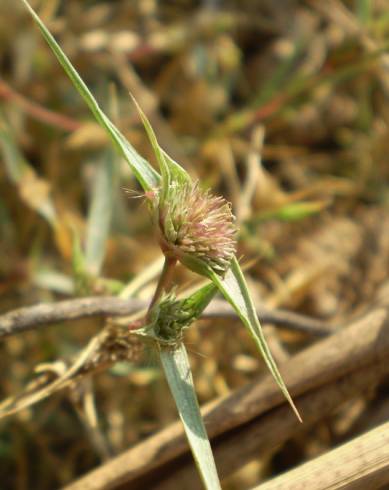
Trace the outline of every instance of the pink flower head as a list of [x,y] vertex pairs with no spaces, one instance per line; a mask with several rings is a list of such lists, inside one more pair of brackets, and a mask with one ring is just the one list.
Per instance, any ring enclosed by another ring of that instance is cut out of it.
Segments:
[[208,191],[202,190],[197,182],[180,184],[176,183],[171,184],[167,198],[163,203],[159,202],[157,207],[155,207],[159,230],[159,238],[161,247],[165,254],[176,258],[189,268],[202,274],[205,264],[218,274],[223,275],[228,269],[236,250],[236,227],[230,205],[224,198],[215,196]]

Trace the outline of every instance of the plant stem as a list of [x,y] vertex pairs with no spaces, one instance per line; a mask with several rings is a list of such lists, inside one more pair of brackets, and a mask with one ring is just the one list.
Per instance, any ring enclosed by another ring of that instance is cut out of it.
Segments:
[[152,299],[148,308],[146,317],[149,317],[150,311],[161,296],[164,290],[167,290],[172,279],[174,268],[177,262],[177,258],[165,257],[165,261],[163,267],[157,286]]

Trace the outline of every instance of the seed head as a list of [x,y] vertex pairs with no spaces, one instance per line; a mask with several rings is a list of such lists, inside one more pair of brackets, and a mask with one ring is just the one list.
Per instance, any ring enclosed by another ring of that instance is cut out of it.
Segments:
[[236,230],[235,219],[231,211],[231,206],[224,198],[212,195],[209,191],[203,191],[197,183],[172,183],[167,198],[164,202],[158,202],[155,208],[158,222],[160,244],[165,255],[175,257],[192,270],[201,273],[205,265],[209,267],[222,276],[228,269],[232,258],[236,250]]

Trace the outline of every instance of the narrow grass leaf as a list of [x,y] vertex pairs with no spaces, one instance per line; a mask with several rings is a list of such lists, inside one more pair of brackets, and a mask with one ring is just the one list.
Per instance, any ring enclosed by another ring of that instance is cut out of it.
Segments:
[[24,201],[26,205],[38,212],[54,229],[57,224],[57,215],[55,207],[50,196],[50,185],[46,180],[38,176],[34,169],[26,160],[16,144],[7,126],[2,112],[0,112],[0,150],[3,156],[6,172],[10,180],[17,186],[20,197]]
[[74,229],[73,232],[72,255],[72,267],[76,282],[81,283],[85,282],[86,276],[86,263],[84,251],[82,250],[81,243],[78,233]]
[[20,182],[27,167],[27,163],[17,149],[10,132],[6,126],[4,114],[0,113],[1,117],[0,122],[0,143],[6,172],[9,178],[14,184],[18,184]]
[[259,107],[267,102],[278,92],[282,90],[282,85],[286,83],[290,83],[290,74],[296,61],[301,55],[306,44],[300,39],[293,47],[292,51],[283,59],[280,62],[275,68],[272,75],[268,81],[266,81],[253,101],[253,105]]
[[195,391],[188,357],[186,351],[185,347],[182,343],[175,349],[164,349],[160,350],[160,359],[171,391],[173,396],[191,448],[192,452],[194,458],[204,485],[207,490],[217,490],[221,488],[211,448],[200,411]]
[[173,159],[162,149],[163,154],[166,162],[169,167],[171,174],[173,179],[181,184],[187,183],[191,181],[191,178],[189,174]]
[[160,147],[153,129],[147,117],[137,102],[134,96],[130,93],[132,99],[138,112],[148,137],[151,144],[159,166],[161,172],[162,180],[162,184],[163,188],[171,184],[171,177],[170,170],[165,160],[164,156]]
[[168,155],[160,146],[153,129],[147,117],[132,94],[130,94],[140,116],[146,132],[153,149],[159,165],[162,177],[162,186],[161,201],[164,202],[168,197],[170,187],[173,182],[180,184],[190,181],[190,177],[185,170]]
[[367,25],[371,20],[372,4],[371,0],[357,0],[356,3],[355,7],[358,18],[362,24]]
[[126,160],[144,190],[149,190],[158,186],[160,179],[158,172],[142,157],[136,151],[117,128],[100,108],[96,100],[52,35],[39,17],[29,4],[27,0],[21,0],[38,26],[43,36],[79,93],[85,101],[99,124],[106,130],[116,147]]
[[73,278],[70,277],[55,270],[44,268],[40,268],[35,271],[32,271],[32,277],[31,275],[32,284],[37,287],[46,290],[52,291],[61,294],[71,295],[75,293],[75,284]]
[[267,211],[254,215],[247,220],[245,224],[251,225],[255,225],[272,219],[290,222],[291,221],[297,221],[319,213],[328,207],[331,202],[327,199],[321,199],[323,200],[307,201],[301,201],[289,203]]
[[227,273],[223,279],[212,271],[210,271],[210,277],[217,286],[226,299],[235,310],[255,341],[264,359],[266,364],[278,385],[294,411],[299,421],[302,421],[278,369],[276,364],[269,349],[256,313],[255,307],[239,264],[235,256]]
[[115,156],[111,150],[107,150],[102,155],[97,164],[97,172],[93,188],[91,201],[88,218],[86,235],[85,254],[86,267],[88,271],[95,276],[99,274],[104,259],[107,241],[110,228],[114,198],[114,191],[116,187],[118,165],[115,160]]

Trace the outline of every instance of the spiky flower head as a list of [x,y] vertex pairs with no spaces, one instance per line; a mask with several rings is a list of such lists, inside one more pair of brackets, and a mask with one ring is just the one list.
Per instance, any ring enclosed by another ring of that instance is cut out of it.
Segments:
[[192,182],[178,183],[174,182],[170,186],[167,198],[163,201],[157,197],[156,217],[158,222],[160,245],[166,255],[176,258],[189,268],[200,273],[205,273],[204,267],[208,267],[218,274],[223,275],[228,269],[236,250],[236,230],[235,219],[231,211],[231,206],[224,198],[212,195],[209,191],[205,191],[201,189],[198,182]]
[[133,334],[154,340],[156,340],[161,344],[174,346],[181,342],[185,331],[202,313],[214,296],[217,290],[213,283],[211,283],[199,289],[186,298],[178,299],[174,288],[167,293],[163,294],[150,310],[146,323],[135,330],[131,330]]
[[150,323],[144,330],[148,335],[157,339],[161,342],[174,344],[182,338],[183,333],[183,329],[188,328],[195,319],[194,313],[185,300],[178,300],[175,295],[175,291],[171,291],[170,293],[162,297],[160,301],[152,308],[150,316]]

